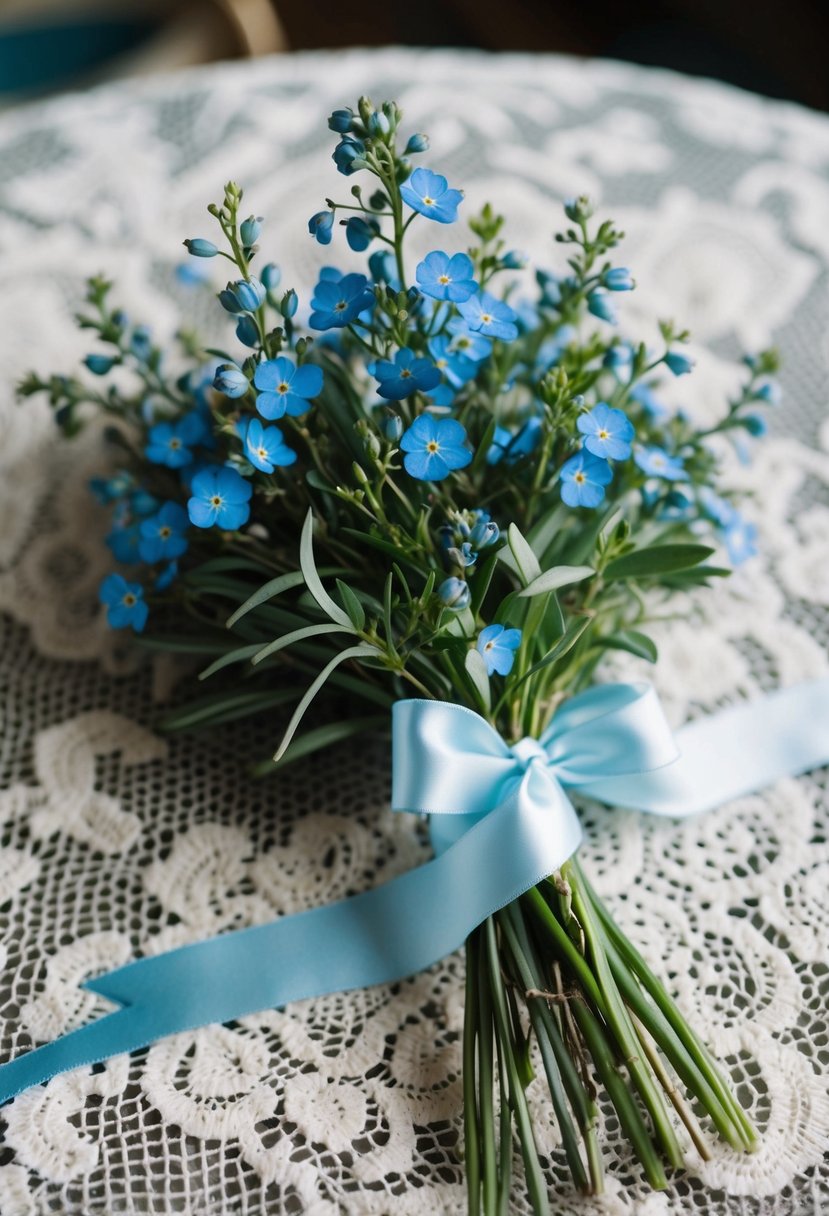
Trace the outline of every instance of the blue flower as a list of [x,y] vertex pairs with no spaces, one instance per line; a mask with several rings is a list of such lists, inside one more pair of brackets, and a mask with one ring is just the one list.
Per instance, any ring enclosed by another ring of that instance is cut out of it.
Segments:
[[350,216],[346,223],[346,239],[350,248],[356,252],[363,252],[379,232],[379,225],[374,221],[369,222],[359,216]]
[[497,623],[484,628],[478,636],[476,648],[483,658],[489,677],[496,673],[502,676],[508,675],[514,664],[516,653],[521,643],[522,631],[514,628],[509,629]]
[[681,351],[668,351],[664,357],[664,362],[671,372],[676,376],[690,373],[695,365],[695,361]]
[[767,421],[763,416],[756,414],[747,414],[742,417],[741,421],[742,425],[748,433],[754,437],[760,437],[766,434],[768,429],[768,425]]
[[107,621],[111,628],[118,629],[131,626],[135,632],[142,632],[148,616],[148,607],[143,598],[143,589],[141,585],[128,583],[120,574],[112,573],[103,580],[99,589],[99,600],[107,609]]
[[509,305],[487,292],[482,293],[458,304],[458,310],[471,331],[488,337],[510,342],[518,336],[515,312]]
[[152,339],[151,330],[146,326],[137,326],[133,331],[130,341],[130,349],[137,359],[142,362],[146,362],[149,358],[152,351]]
[[679,457],[671,456],[663,449],[657,446],[650,446],[646,447],[637,445],[634,449],[634,460],[637,466],[648,476],[658,477],[668,480],[687,480],[688,476]]
[[229,312],[234,314],[257,311],[264,301],[266,296],[266,288],[258,279],[252,278],[248,280],[242,280],[228,283],[222,291],[218,293],[218,299],[224,309]]
[[289,319],[294,317],[298,308],[298,297],[295,290],[291,287],[283,296],[279,306],[279,311],[284,318]]
[[444,580],[437,589],[437,595],[446,606],[457,611],[461,611],[469,605],[471,597],[469,586],[464,580],[453,576]]
[[441,175],[424,168],[417,168],[400,188],[400,193],[404,202],[415,211],[434,221],[442,223],[451,223],[457,221],[457,209],[463,198],[463,192],[448,188],[447,179]]
[[612,471],[607,461],[582,450],[569,459],[561,468],[561,497],[567,506],[593,508],[599,505],[605,497],[605,488],[612,479]]
[[698,497],[700,504],[707,515],[725,529],[732,521],[737,513],[733,505],[710,488],[702,485],[698,491]]
[[379,382],[378,394],[386,400],[399,400],[408,396],[417,391],[426,392],[438,385],[442,374],[430,359],[417,357],[413,351],[407,348],[401,348],[396,354],[393,361],[383,360],[377,361],[373,366],[373,374]]
[[248,379],[235,365],[224,363],[216,371],[213,384],[217,390],[233,400],[245,395],[250,387]]
[[725,529],[724,536],[726,546],[730,561],[736,566],[757,554],[758,550],[756,525],[748,522],[735,510],[731,519]]
[[629,269],[622,267],[608,269],[601,276],[602,285],[609,290],[614,291],[629,291],[634,289],[635,283]]
[[322,275],[315,288],[311,303],[312,310],[309,321],[311,328],[321,330],[349,325],[364,310],[371,307],[374,301],[374,296],[364,275],[357,273],[350,273],[336,279]]
[[438,335],[429,340],[428,349],[434,360],[436,366],[444,375],[448,383],[458,389],[476,377],[478,370],[478,363],[467,355],[455,348],[450,338],[446,335]]
[[261,274],[261,280],[267,292],[273,292],[279,285],[281,281],[282,275],[280,268],[271,262],[262,267]]
[[606,402],[599,402],[593,409],[578,417],[577,424],[578,431],[585,436],[584,447],[593,455],[607,459],[624,460],[631,456],[631,442],[635,434],[634,428],[623,411],[610,407]]
[[335,212],[328,210],[323,210],[313,215],[308,222],[309,233],[313,236],[320,245],[327,245],[331,242],[335,217]]
[[487,456],[487,464],[496,465],[505,459],[509,465],[532,453],[540,441],[543,424],[539,417],[533,416],[525,421],[515,434],[505,427],[496,426]]
[[429,253],[426,257],[416,268],[416,278],[420,289],[423,294],[437,300],[447,300],[458,303],[467,300],[479,290],[474,278],[474,268],[471,259],[464,253],[457,253],[450,257],[446,252],[436,250]]
[[462,317],[453,317],[448,324],[448,332],[453,335],[451,350],[462,354],[478,363],[482,362],[492,353],[492,341],[482,333],[473,331]]
[[140,534],[139,551],[142,560],[149,563],[174,560],[182,555],[188,549],[188,542],[185,536],[189,521],[186,511],[176,502],[166,502],[156,515],[142,521],[139,527]]
[[596,287],[587,295],[587,308],[591,314],[611,324],[615,324],[617,320],[615,309],[606,291],[600,287]]
[[138,487],[130,496],[130,507],[134,515],[141,516],[147,516],[155,512],[159,507],[158,500],[151,494],[142,487]]
[[145,454],[149,461],[172,468],[180,468],[190,463],[193,458],[191,448],[208,438],[209,432],[205,418],[195,409],[174,422],[162,422],[155,425],[149,431]]
[[140,536],[139,527],[137,523],[126,525],[118,525],[106,536],[105,542],[118,562],[124,564],[133,564],[140,560],[139,548],[140,544]]
[[437,408],[447,409],[453,404],[455,395],[453,390],[447,383],[441,383],[427,392],[427,395]]
[[105,375],[115,366],[118,361],[117,357],[113,357],[100,354],[90,354],[85,357],[83,361],[85,365],[93,374],[101,376]]
[[244,247],[249,248],[253,246],[258,239],[261,232],[263,222],[263,217],[250,216],[241,223],[239,230],[240,237]]
[[239,528],[248,520],[250,513],[249,501],[252,495],[252,486],[234,470],[223,466],[212,466],[202,470],[192,479],[192,495],[187,504],[190,521],[199,528],[208,528],[215,525],[229,531]]
[[309,411],[311,399],[319,395],[322,390],[324,379],[323,372],[318,366],[307,364],[297,368],[285,355],[259,363],[254,375],[254,384],[259,391],[256,403],[257,410],[264,418],[271,420],[280,418],[286,414],[296,417]]
[[216,245],[212,242],[206,239],[200,238],[185,239],[183,243],[190,255],[201,258],[211,258],[217,256],[219,251]]
[[335,148],[332,157],[340,173],[350,175],[365,166],[365,155],[366,149],[365,144],[360,140],[347,135]]
[[467,541],[458,546],[456,545],[444,545],[445,555],[448,567],[451,568],[454,566],[461,570],[474,566],[478,556],[477,552],[473,550],[471,543]]
[[400,284],[397,275],[396,259],[391,250],[378,249],[368,258],[368,264],[372,279],[376,282],[386,282],[396,290],[400,290]]
[[463,468],[472,461],[472,452],[465,446],[466,432],[462,425],[454,419],[437,419],[428,414],[419,415],[401,438],[400,447],[405,452],[404,467],[409,474],[417,479],[435,481],[443,479],[452,470]]
[[602,360],[602,366],[618,372],[622,372],[626,375],[629,374],[633,360],[634,354],[631,344],[627,342],[619,342],[608,348]]
[[276,466],[283,467],[293,464],[297,458],[296,453],[288,447],[279,428],[275,426],[264,427],[258,418],[252,418],[238,423],[237,429],[243,442],[245,456],[258,470],[271,474]]

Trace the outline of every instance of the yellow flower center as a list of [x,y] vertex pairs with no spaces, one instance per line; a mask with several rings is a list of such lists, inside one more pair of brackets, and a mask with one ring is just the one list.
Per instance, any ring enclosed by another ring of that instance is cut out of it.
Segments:
[[181,439],[174,437],[169,440],[169,447],[173,450],[177,450],[181,448],[182,444]]
[[400,373],[401,378],[410,378],[412,374],[409,369],[403,369]]
[[211,505],[217,508],[221,506],[223,502],[222,498],[218,495],[214,495],[211,499]]
[[435,200],[429,196],[424,196],[423,200],[422,200],[425,205],[430,206],[435,205]]
[[288,392],[289,387],[287,383],[283,381],[277,387],[277,392],[283,395]]
[[586,480],[585,475],[581,472],[577,472],[574,476],[574,480],[580,484],[583,484]]
[[129,607],[134,606],[137,601],[136,597],[132,592],[127,592],[124,596],[122,601],[124,605]]
[[167,540],[171,536],[172,532],[171,528],[168,526],[162,526],[159,530],[159,534],[160,538]]
[[491,323],[492,319],[492,315],[487,313],[483,313],[481,318],[483,323],[487,324]]
[[598,432],[598,437],[603,440],[609,438],[609,432],[603,429]]
[[444,274],[440,276],[438,280],[440,284],[445,285],[451,283],[451,279],[448,275]]
[[439,445],[436,441],[432,440],[427,443],[426,447],[428,452],[433,454],[439,452]]

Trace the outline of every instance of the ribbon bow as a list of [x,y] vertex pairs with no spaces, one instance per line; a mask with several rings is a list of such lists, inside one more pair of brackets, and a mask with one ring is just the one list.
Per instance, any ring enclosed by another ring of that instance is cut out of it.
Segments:
[[579,847],[582,829],[565,790],[572,788],[601,801],[662,815],[681,816],[704,810],[779,779],[829,762],[829,678],[779,692],[691,724],[672,737],[653,690],[648,685],[601,685],[563,704],[540,740],[525,739],[510,748],[480,716],[457,705],[426,701],[398,702],[393,719],[393,809],[429,813],[435,859],[364,894],[130,963],[82,985],[122,1006],[96,1021],[0,1066],[0,1103],[56,1074],[146,1046],[162,1037],[214,1022],[225,1022],[297,1000],[401,979],[429,966],[459,947],[476,925],[558,868]]

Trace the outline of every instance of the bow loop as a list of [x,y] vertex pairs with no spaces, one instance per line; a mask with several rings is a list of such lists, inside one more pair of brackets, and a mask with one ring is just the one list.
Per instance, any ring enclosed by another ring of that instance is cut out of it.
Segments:
[[542,761],[545,765],[549,763],[549,758],[547,752],[539,741],[527,735],[511,748],[511,752],[518,760],[522,767],[526,768],[535,761]]

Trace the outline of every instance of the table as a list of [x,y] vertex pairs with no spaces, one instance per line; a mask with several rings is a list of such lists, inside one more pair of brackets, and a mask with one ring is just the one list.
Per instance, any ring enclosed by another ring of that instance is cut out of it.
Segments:
[[[182,237],[209,233],[204,208],[230,176],[247,185],[252,210],[269,217],[266,241],[290,281],[307,290],[326,254],[305,235],[306,219],[341,181],[329,159],[325,115],[363,92],[399,99],[413,127],[432,134],[431,164],[467,187],[470,208],[488,198],[508,212],[510,241],[553,266],[559,199],[584,190],[628,232],[624,259],[640,281],[626,314],[646,327],[665,314],[690,324],[700,367],[674,386],[674,402],[708,416],[736,381],[734,358],[773,340],[783,349],[785,401],[749,465],[734,460],[733,476],[750,491],[762,552],[724,584],[659,628],[656,682],[673,721],[829,670],[829,420],[827,414],[829,211],[829,118],[704,81],[614,64],[560,58],[390,51],[266,58],[105,88],[7,112],[0,119],[0,469],[0,607],[3,611],[0,890],[0,1022],[5,1056],[77,1025],[101,1009],[77,982],[132,957],[332,899],[407,869],[426,855],[422,833],[389,812],[386,745],[334,752],[258,786],[245,780],[244,750],[266,753],[275,731],[268,721],[200,741],[160,738],[147,724],[177,674],[161,661],[150,666],[102,623],[94,592],[109,563],[100,539],[105,519],[84,484],[102,462],[100,431],[60,443],[44,403],[13,404],[13,382],[26,370],[69,370],[88,347],[70,321],[86,273],[111,273],[126,310],[171,334],[183,310],[200,326],[212,315],[208,291],[177,276]],[[55,1080],[6,1106],[0,1194],[2,1216],[174,1213],[360,1216],[463,1212],[460,1062],[463,959],[458,956],[403,984],[298,1005],[164,1041],[145,1052]],[[601,889],[726,1065],[764,1135],[757,1155],[740,1159],[721,1147],[662,1194],[647,1194],[610,1130],[608,1194],[590,1202],[570,1196],[552,1128],[543,1144],[556,1212],[651,1216],[696,1212],[740,1216],[805,1216],[829,1209],[829,1174],[820,1164],[829,1136],[827,779],[823,771],[678,825],[587,806],[588,863]],[[538,1117],[551,1123],[540,1082],[528,1091]]]

